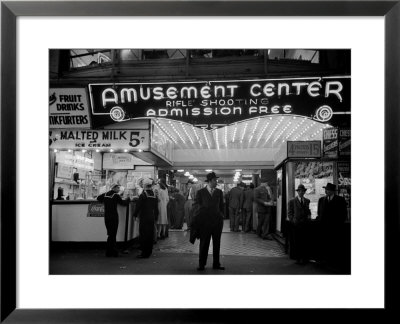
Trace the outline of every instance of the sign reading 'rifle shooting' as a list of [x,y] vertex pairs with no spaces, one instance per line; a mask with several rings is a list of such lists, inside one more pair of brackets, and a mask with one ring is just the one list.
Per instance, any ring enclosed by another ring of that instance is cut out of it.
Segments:
[[179,82],[171,83],[136,83],[90,84],[89,89],[92,108],[93,122],[97,126],[136,118],[151,117],[165,118],[183,121],[201,127],[207,126],[211,119],[213,124],[222,126],[246,119],[271,115],[301,115],[323,122],[331,121],[335,114],[350,114],[350,77],[327,77],[323,78],[269,79],[214,81]]

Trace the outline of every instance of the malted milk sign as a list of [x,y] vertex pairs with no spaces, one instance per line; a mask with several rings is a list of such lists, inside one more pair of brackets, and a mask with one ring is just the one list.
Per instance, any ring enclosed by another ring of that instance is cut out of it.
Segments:
[[140,149],[145,150],[149,150],[149,130],[51,130],[49,136],[50,148],[63,150],[70,149],[76,150],[77,149],[96,149],[131,150],[135,151]]
[[87,94],[85,88],[50,88],[49,95],[49,123],[50,129],[54,129],[81,128],[86,129],[91,127]]

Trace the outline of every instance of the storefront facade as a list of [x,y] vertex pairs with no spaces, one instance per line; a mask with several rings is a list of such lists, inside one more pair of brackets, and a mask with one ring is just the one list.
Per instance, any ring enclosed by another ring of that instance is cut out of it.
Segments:
[[[303,161],[287,160],[277,168],[277,156],[282,147],[291,141],[319,141],[322,150],[323,137],[327,129],[350,129],[350,85],[349,64],[329,66],[330,57],[349,63],[349,51],[318,51],[319,63],[272,59],[269,50],[259,50],[257,55],[221,56],[214,51],[214,58],[198,57],[198,51],[179,50],[183,56],[175,59],[145,57],[142,50],[142,60],[135,60],[124,50],[93,51],[73,56],[71,51],[51,51],[50,64],[57,72],[50,80],[50,137],[50,198],[52,205],[52,241],[86,241],[81,234],[67,235],[78,228],[85,232],[87,227],[93,228],[93,234],[86,237],[89,241],[103,241],[104,231],[94,198],[100,193],[108,190],[111,183],[116,182],[122,184],[124,197],[134,197],[138,194],[139,179],[146,177],[156,178],[167,174],[169,183],[183,189],[187,179],[186,170],[198,170],[197,176],[200,184],[210,169],[222,175],[221,187],[229,188],[239,181],[258,183],[261,173],[279,173],[273,184],[277,202],[276,230],[280,232],[286,202],[280,194],[284,189],[287,200],[301,178],[295,170],[312,168]],[[119,241],[129,240],[137,236],[137,229],[131,219],[134,203],[129,208],[121,207]],[[332,181],[338,184],[338,167],[350,169],[349,165],[326,161],[322,153],[317,159],[322,171],[332,166]],[[74,61],[90,55],[97,58],[94,63],[77,68],[70,68]],[[63,214],[73,210],[66,206],[75,205],[79,221]],[[285,188],[278,189],[283,176],[287,178]],[[227,170],[240,172],[235,181]],[[66,201],[57,200],[60,192]],[[66,226],[72,230],[61,231]],[[350,161],[349,155],[344,162]]]

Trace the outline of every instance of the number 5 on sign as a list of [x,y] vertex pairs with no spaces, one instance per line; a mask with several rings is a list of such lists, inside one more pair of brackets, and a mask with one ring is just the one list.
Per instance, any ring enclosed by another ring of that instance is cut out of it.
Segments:
[[130,133],[130,140],[129,145],[133,147],[135,147],[139,145],[140,143],[140,138],[139,140],[140,132],[137,132],[135,131]]
[[312,149],[311,155],[314,156],[320,156],[321,152],[321,148],[319,143],[313,143],[311,147]]

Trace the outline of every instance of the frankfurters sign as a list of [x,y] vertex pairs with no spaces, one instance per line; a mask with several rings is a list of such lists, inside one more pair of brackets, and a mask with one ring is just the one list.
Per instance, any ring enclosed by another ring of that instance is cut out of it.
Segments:
[[337,115],[350,114],[350,77],[345,77],[311,78],[235,80],[158,83],[115,83],[89,84],[89,90],[94,127],[136,118],[149,118],[154,117],[172,119],[189,123],[199,127],[210,127],[210,120],[217,127],[256,117],[279,115],[299,115],[323,122],[332,123]]
[[51,129],[82,128],[89,128],[91,127],[87,94],[85,88],[51,88],[49,91],[49,125]]

